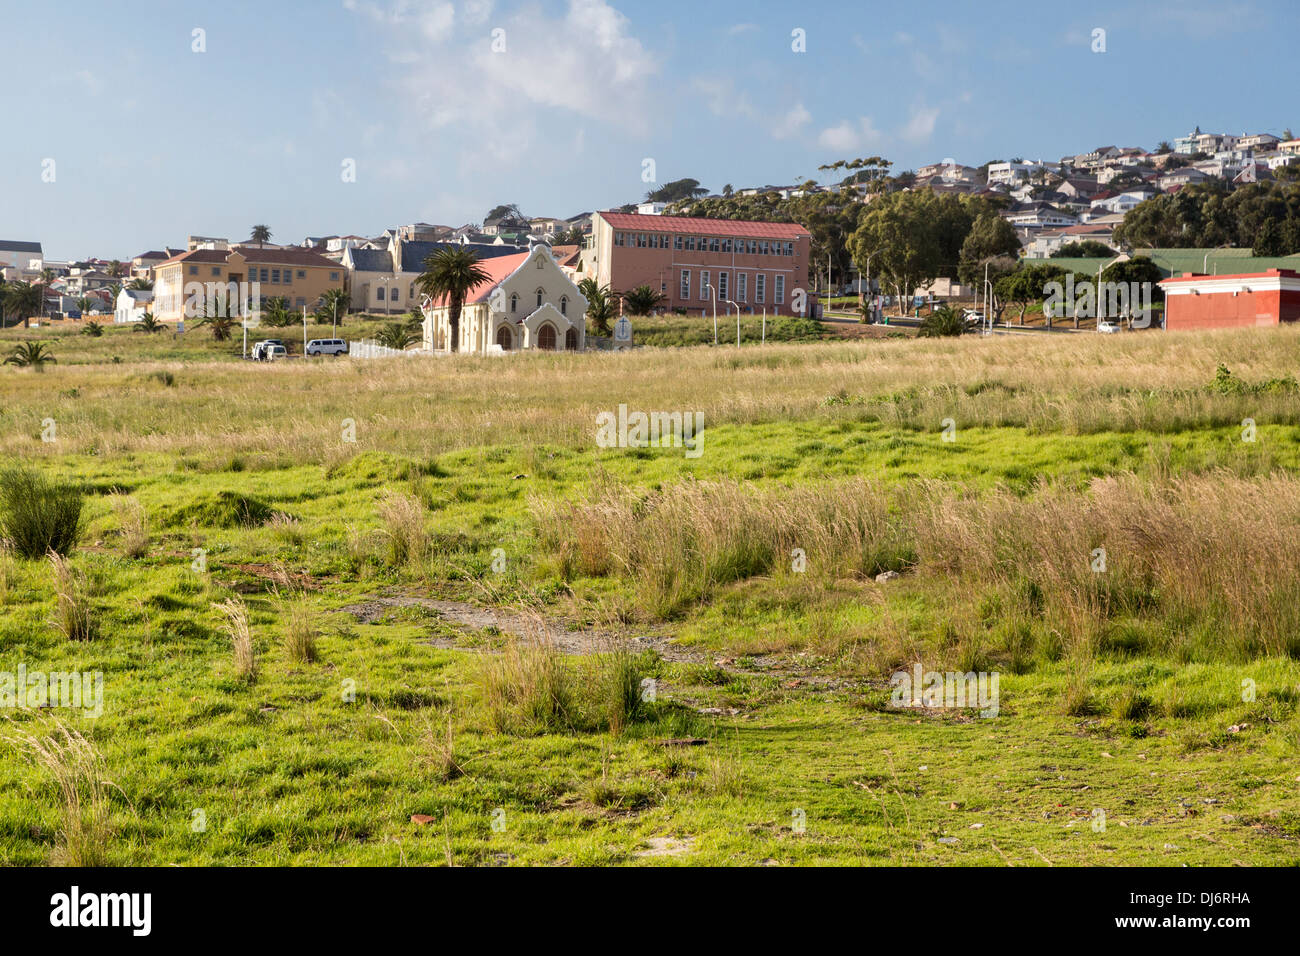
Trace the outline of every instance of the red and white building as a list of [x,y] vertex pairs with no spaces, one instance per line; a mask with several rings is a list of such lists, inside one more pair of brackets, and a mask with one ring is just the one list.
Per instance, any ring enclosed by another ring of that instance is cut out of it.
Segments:
[[810,232],[798,224],[726,220],[611,212],[594,213],[590,259],[597,282],[621,293],[645,284],[665,296],[663,308],[712,311],[715,293],[719,312],[727,310],[729,301],[745,312],[795,313],[796,290],[809,290]]
[[1300,272],[1284,269],[1271,269],[1260,273],[1229,275],[1187,275],[1163,280],[1159,284],[1165,295],[1165,327],[1169,330],[1196,330],[1220,328],[1274,326],[1284,322],[1300,321]]

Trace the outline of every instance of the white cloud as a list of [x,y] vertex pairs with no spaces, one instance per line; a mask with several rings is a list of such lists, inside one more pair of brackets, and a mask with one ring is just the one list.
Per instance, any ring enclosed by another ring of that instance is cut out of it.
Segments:
[[901,132],[902,138],[915,143],[925,143],[932,137],[938,116],[941,111],[937,108],[928,108],[920,107],[915,110]]
[[802,130],[813,118],[802,102],[797,104],[780,118],[771,131],[772,136],[777,139],[784,139],[791,138],[799,134]]
[[736,92],[734,82],[730,77],[698,76],[692,79],[691,84],[694,91],[700,95],[711,112],[718,116],[728,117],[735,116],[753,117],[758,114],[747,94]]
[[[344,7],[374,22],[387,33],[388,59],[394,68],[392,81],[407,102],[397,109],[420,116],[431,129],[456,135],[463,156],[485,152],[500,159],[519,156],[534,144],[540,107],[604,123],[635,133],[647,133],[653,126],[658,106],[652,81],[659,71],[658,61],[633,34],[629,20],[603,0],[568,0],[562,14],[534,1],[508,13],[496,10],[490,0],[467,0],[457,6],[444,0],[393,0],[383,7],[372,0],[344,0]],[[547,145],[565,149],[556,119],[541,123],[556,141]]]
[[733,36],[749,32],[753,32],[758,30],[758,26],[753,23],[737,23],[727,30],[728,35]]
[[856,124],[846,119],[837,125],[824,129],[819,136],[818,142],[824,148],[840,152],[849,152],[879,145],[881,141],[881,135],[869,117],[860,117]]
[[103,83],[95,74],[88,70],[84,69],[74,72],[74,78],[84,85],[87,92],[92,95],[97,95],[103,91]]

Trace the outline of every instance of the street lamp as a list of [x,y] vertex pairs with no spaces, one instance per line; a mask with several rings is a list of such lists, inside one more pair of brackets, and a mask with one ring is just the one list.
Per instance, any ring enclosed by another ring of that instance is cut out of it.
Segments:
[[740,307],[734,300],[725,300],[730,306],[734,306],[736,310],[737,320],[737,347],[740,348],[741,332],[741,318]]
[[713,309],[714,339],[715,347],[718,343],[717,338],[717,290],[710,281],[705,287],[712,293]]

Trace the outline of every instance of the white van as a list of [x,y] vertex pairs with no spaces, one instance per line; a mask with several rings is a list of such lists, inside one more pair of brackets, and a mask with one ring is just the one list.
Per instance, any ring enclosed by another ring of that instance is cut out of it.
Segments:
[[309,341],[305,349],[306,355],[333,355],[348,354],[348,344],[346,340],[340,339],[319,339]]

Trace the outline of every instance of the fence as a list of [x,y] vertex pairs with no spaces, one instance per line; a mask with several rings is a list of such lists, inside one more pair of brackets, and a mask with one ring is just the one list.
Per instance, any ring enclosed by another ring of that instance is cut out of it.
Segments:
[[438,354],[422,348],[402,350],[384,346],[373,340],[366,340],[352,341],[349,345],[349,355],[354,358],[366,359],[395,357],[430,356]]

